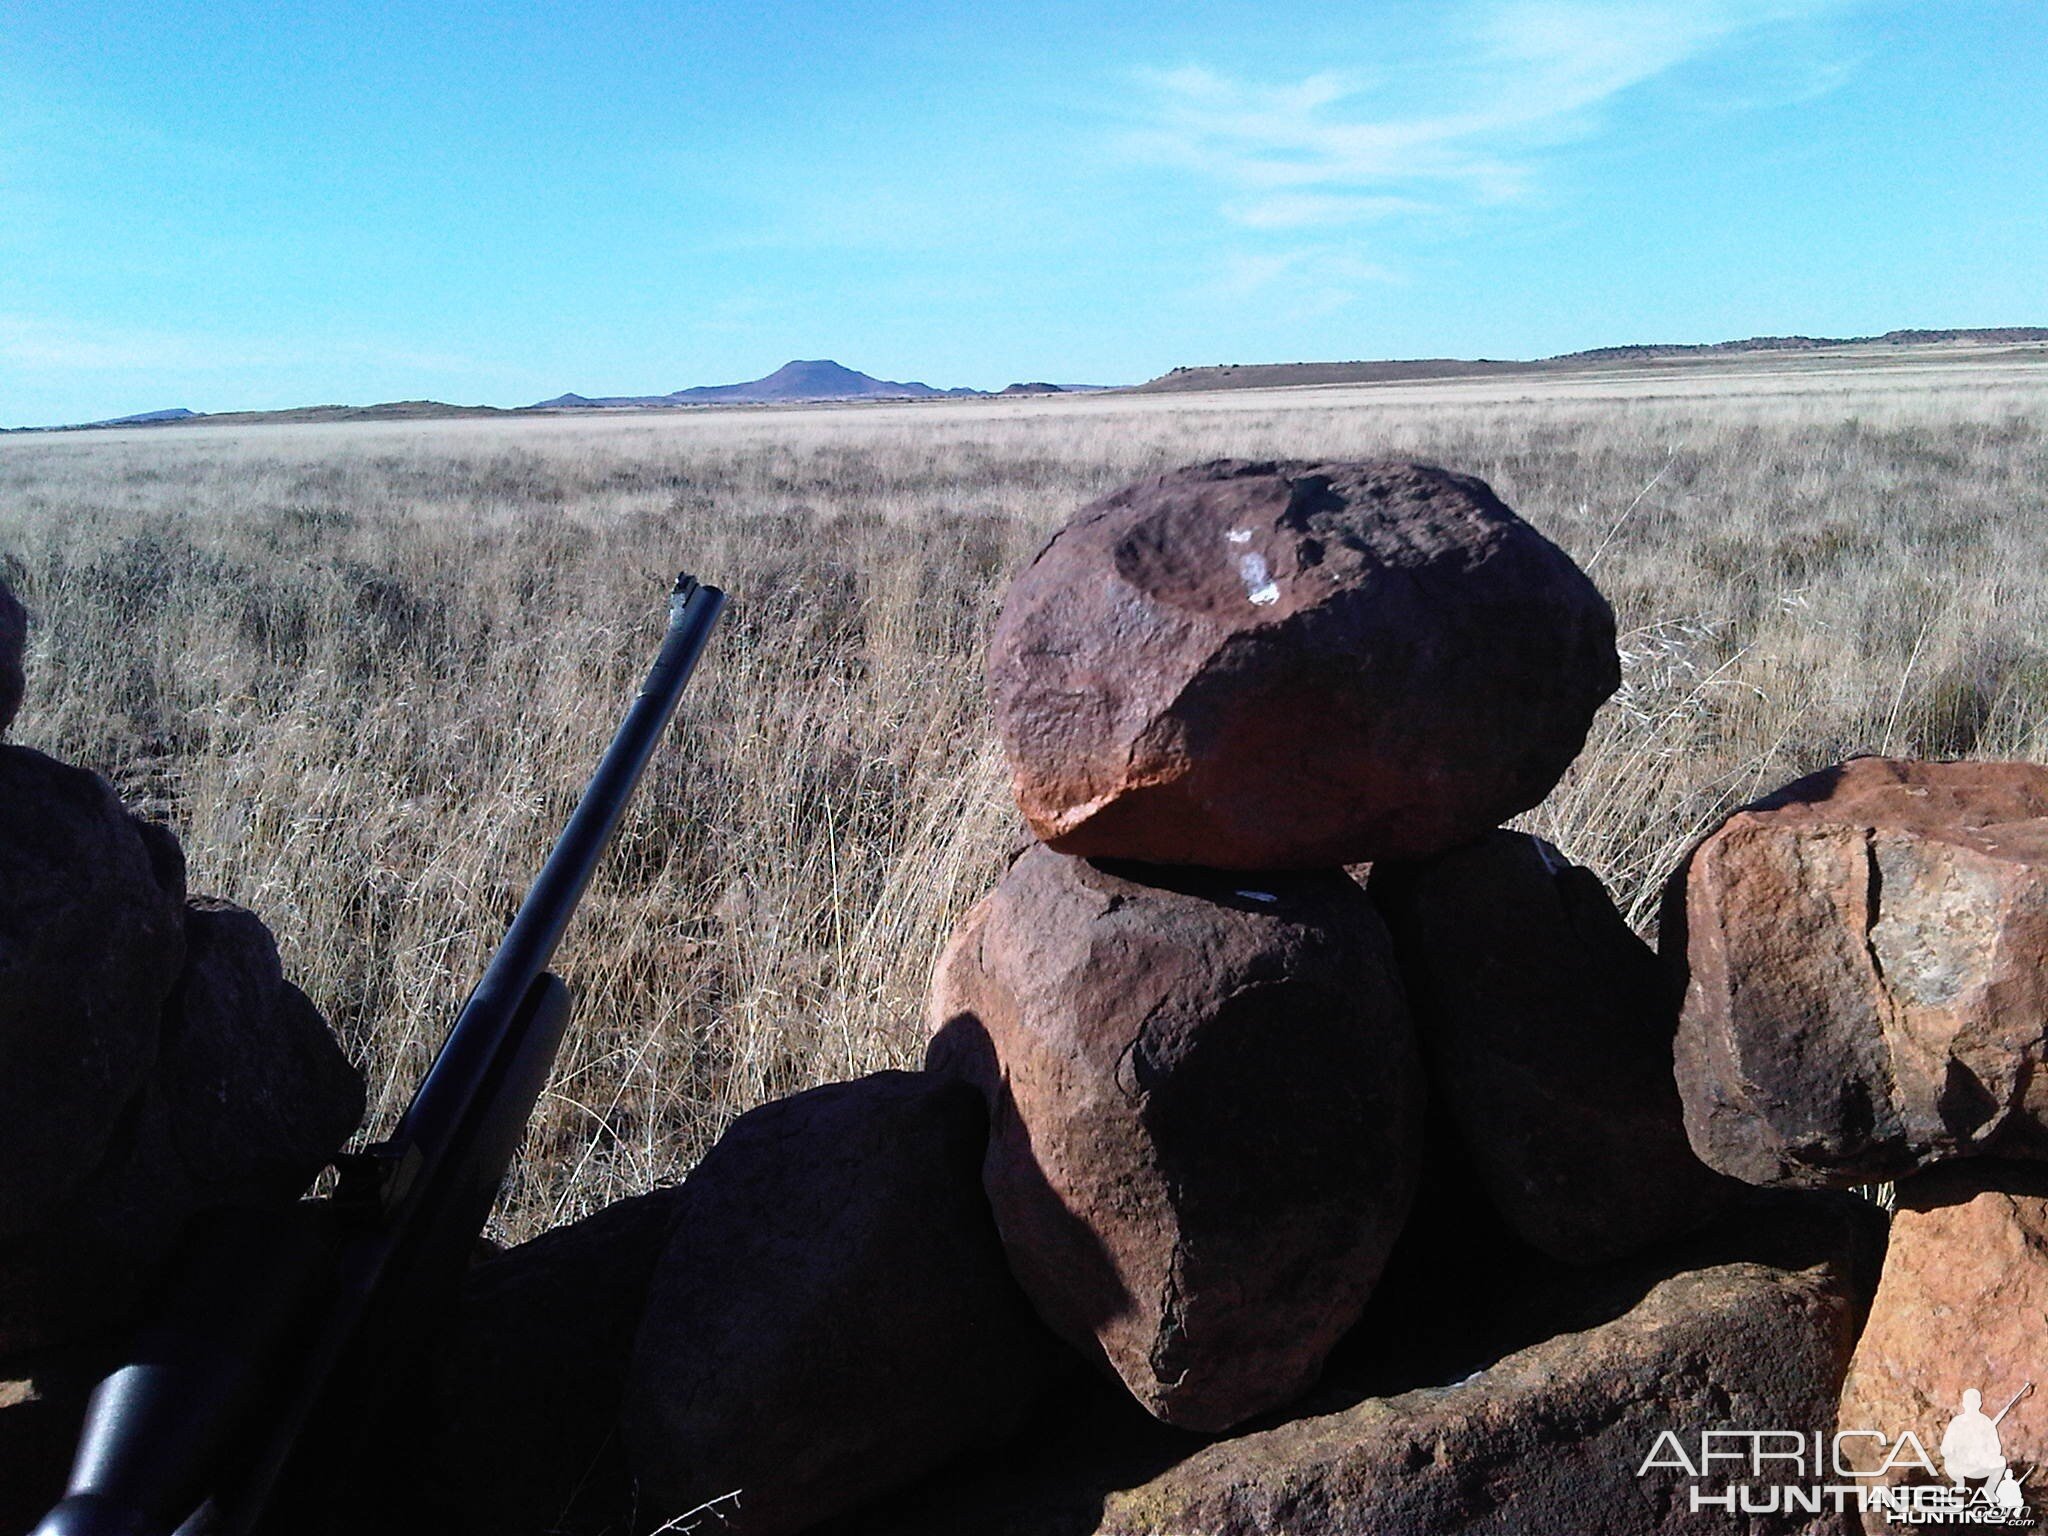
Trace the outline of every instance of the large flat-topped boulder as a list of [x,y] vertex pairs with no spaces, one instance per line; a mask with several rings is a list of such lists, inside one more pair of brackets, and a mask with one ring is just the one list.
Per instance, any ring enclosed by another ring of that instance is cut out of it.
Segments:
[[1703,1222],[1737,1186],[1703,1166],[1687,1142],[1672,1066],[1676,1004],[1656,955],[1625,923],[1598,878],[1540,839],[1500,830],[1466,846],[1424,861],[1374,865],[1369,892],[1390,925],[1436,1100],[1447,1109],[1485,1194],[1522,1239],[1559,1258],[1583,1263],[1613,1258]]
[[[1448,1349],[1434,1373],[1425,1346],[1406,1380],[1386,1381],[1333,1364],[1332,1379],[1284,1420],[1223,1441],[1178,1434],[1095,1397],[1065,1396],[1004,1459],[964,1467],[818,1536],[1336,1536],[1534,1536],[1595,1531],[1605,1536],[1849,1536],[1843,1514],[1727,1512],[1718,1499],[1751,1480],[1745,1466],[1688,1478],[1666,1446],[1659,1466],[1643,1470],[1667,1430],[1696,1459],[1702,1432],[1719,1432],[1718,1451],[1740,1442],[1728,1433],[1767,1427],[1826,1434],[1883,1240],[1879,1213],[1847,1196],[1794,1195],[1718,1224],[1672,1251],[1603,1267],[1528,1271],[1504,1262],[1491,1282],[1526,1342],[1476,1365],[1463,1350],[1471,1322],[1462,1312],[1416,1313],[1401,1327],[1441,1335]],[[1370,1362],[1374,1340],[1345,1349]],[[1694,1489],[1716,1501],[1693,1508]]]
[[1692,1145],[1712,1166],[1751,1183],[1839,1187],[1900,1177],[1944,1158],[2048,1154],[2048,767],[2021,763],[1936,763],[1863,757],[1807,777],[1732,816],[1690,854],[1667,892],[1663,952],[1685,972],[1685,999],[1676,1045],[1677,1075]]
[[929,1067],[975,1084],[991,1108],[990,1140],[983,1178],[1012,1268],[1046,1321],[1163,1420],[1218,1431],[1300,1395],[1366,1302],[1408,1210],[1420,1162],[1421,1076],[1385,930],[1361,890],[1341,872],[1235,877],[1208,871],[1097,865],[1032,845],[964,922],[937,967],[930,1004]]
[[1593,712],[1619,683],[1613,617],[1604,599],[1567,556],[1502,504],[1483,481],[1422,464],[1219,461],[1143,479],[1084,508],[1012,583],[989,648],[989,694],[1021,807],[1037,835],[1067,854],[1238,869],[1326,868],[1387,857],[1425,855],[1467,840],[1540,801],[1582,747]]

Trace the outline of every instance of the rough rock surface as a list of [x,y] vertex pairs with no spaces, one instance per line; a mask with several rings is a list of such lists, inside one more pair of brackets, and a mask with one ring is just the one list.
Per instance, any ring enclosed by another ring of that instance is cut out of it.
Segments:
[[352,1133],[363,1111],[363,1083],[303,994],[282,979],[274,940],[262,923],[240,908],[202,898],[183,910],[185,968],[149,1020],[155,1061],[130,1101],[109,1114],[109,1140],[56,1208],[23,1230],[0,1238],[0,1354],[47,1346],[121,1322],[143,1296],[194,1215],[212,1206],[295,1199],[328,1156]]
[[1691,1143],[1710,1165],[1751,1183],[1838,1187],[1900,1177],[1942,1159],[1979,1155],[2048,1157],[2048,905],[2048,768],[2030,764],[1936,763],[1861,758],[1810,776],[1733,815],[1680,866],[1666,899],[1663,950],[1687,975],[1675,1063]]
[[[1844,1531],[1840,1516],[1730,1516],[1716,1507],[1694,1514],[1681,1471],[1636,1473],[1665,1429],[1696,1437],[1701,1430],[1790,1425],[1826,1433],[1883,1239],[1876,1211],[1849,1196],[1792,1194],[1761,1197],[1761,1206],[1672,1247],[1600,1268],[1496,1266],[1496,1320],[1520,1312],[1488,1361],[1469,1360],[1470,1316],[1446,1312],[1389,1325],[1432,1335],[1390,1376],[1372,1349],[1345,1348],[1325,1385],[1288,1418],[1227,1440],[1207,1441],[1146,1421],[1103,1395],[1060,1394],[1002,1463],[960,1469],[819,1534],[826,1536],[1377,1536],[1527,1536],[1588,1532],[1611,1536]],[[1719,1477],[1697,1483],[1703,1493],[1723,1491]]]
[[680,1191],[668,1188],[615,1204],[478,1264],[468,1275],[453,1335],[435,1362],[436,1442],[428,1463],[436,1473],[435,1497],[449,1529],[489,1536],[599,1536],[631,1530],[634,1499],[619,1428],[619,1410],[631,1348],[651,1276],[670,1235]]
[[185,912],[186,964],[165,1014],[163,1044],[153,1081],[171,1109],[180,1162],[199,1189],[277,1190],[293,1197],[359,1124],[364,1110],[364,1085],[315,1007],[300,989],[284,978],[274,935],[256,915],[223,899],[190,899]]
[[1084,508],[1012,583],[991,641],[988,675],[995,722],[1010,761],[1018,802],[1038,836],[1068,854],[1234,869],[1323,869],[1386,857],[1419,857],[1468,840],[1543,798],[1581,748],[1593,712],[1619,683],[1611,609],[1573,562],[1470,477],[1411,463],[1281,463],[1222,460],[1139,481]]
[[985,1143],[986,1113],[972,1090],[922,1074],[889,1072],[800,1094],[742,1115],[675,1194],[675,1222],[650,1284],[623,1391],[622,1427],[644,1527],[678,1519],[705,1505],[699,1527],[749,1536],[794,1532],[928,1473],[956,1453],[1009,1434],[1065,1356],[1009,1277],[977,1175]]
[[26,612],[4,580],[0,580],[0,733],[4,733],[13,721],[24,696],[25,681],[23,659],[26,636]]
[[975,1084],[989,1101],[992,1132],[983,1176],[1013,1271],[1053,1329],[1117,1375],[1153,1414],[1183,1426],[1217,1431],[1286,1402],[1311,1386],[1328,1351],[1363,1308],[1408,1210],[1419,1166],[1422,1088],[1412,1032],[1383,927],[1361,890],[1341,872],[1233,877],[1202,870],[1097,865],[1031,846],[962,924],[936,970],[927,1065]]
[[[1993,1415],[2030,1380],[2037,1391],[2015,1404],[1998,1429],[2015,1460],[2030,1461],[2048,1441],[2048,1404],[2041,1392],[2041,1323],[2048,1310],[2048,1167],[1981,1160],[1933,1169],[1900,1184],[1881,1283],[1844,1385],[1840,1425],[1877,1430],[1892,1439],[1911,1429],[1938,1460],[1938,1445],[1966,1390],[1977,1389],[1987,1415]],[[1849,1451],[1869,1450],[1869,1441],[1858,1441]]]
[[1655,953],[1629,929],[1596,876],[1528,834],[1497,830],[1472,844],[1423,862],[1374,865],[1369,892],[1388,923],[1430,1071],[1433,1100],[1449,1110],[1489,1200],[1521,1238],[1557,1258],[1586,1263],[1613,1258],[1704,1222],[1735,1187],[1700,1163],[1687,1142],[1673,1071],[1674,1000]]
[[184,960],[182,871],[167,868],[103,779],[26,748],[0,745],[0,1242],[50,1219],[64,1207],[106,1153],[157,1055],[163,1007]]

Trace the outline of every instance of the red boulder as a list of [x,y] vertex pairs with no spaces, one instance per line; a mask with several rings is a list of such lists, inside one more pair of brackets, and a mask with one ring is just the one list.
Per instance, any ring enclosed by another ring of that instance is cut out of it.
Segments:
[[930,1005],[929,1067],[974,1083],[991,1106],[991,1135],[983,1176],[1012,1268],[1051,1327],[1116,1375],[1156,1417],[1194,1429],[1221,1430],[1293,1398],[1314,1382],[1329,1350],[1360,1314],[1405,1218],[1418,1173],[1423,1084],[1386,933],[1362,892],[1342,872],[1234,877],[1191,869],[1096,865],[1032,845],[967,918],[938,965]]
[[1686,979],[1675,1064],[1691,1143],[1710,1165],[1750,1183],[1840,1187],[1897,1178],[1938,1161],[1969,1156],[2048,1158],[2048,767],[2022,763],[1940,763],[1861,758],[1810,776],[1731,816],[1692,852],[1668,889],[1662,948]]
[[672,1196],[668,1243],[655,1263],[622,1389],[621,1426],[644,1529],[671,1523],[747,1536],[786,1536],[924,1475],[961,1451],[996,1443],[1015,1428],[1064,1357],[1009,1276],[977,1175],[986,1135],[983,1106],[969,1089],[922,1074],[888,1072],[799,1094],[742,1115]]
[[1392,462],[1311,464],[1219,460],[1137,482],[1083,509],[1012,583],[991,642],[989,692],[1020,805],[1036,834],[1063,853],[1232,869],[1327,868],[1385,857],[1420,857],[1467,841],[1542,799],[1582,747],[1593,712],[1619,683],[1613,616],[1606,602],[1568,557],[1502,504],[1482,481],[1425,465]]

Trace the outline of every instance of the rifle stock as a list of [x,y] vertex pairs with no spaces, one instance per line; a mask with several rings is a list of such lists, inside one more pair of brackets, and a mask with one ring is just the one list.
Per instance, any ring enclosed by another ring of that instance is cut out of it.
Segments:
[[671,594],[669,627],[657,658],[542,869],[390,1138],[337,1160],[337,1193],[281,1210],[223,1213],[195,1229],[157,1317],[139,1336],[131,1358],[94,1391],[65,1497],[38,1527],[36,1536],[241,1536],[264,1530],[315,1531],[330,1521],[352,1472],[393,1434],[403,1394],[453,1301],[483,1224],[551,1069],[572,1008],[568,987],[546,969],[721,614],[725,594],[682,575]]

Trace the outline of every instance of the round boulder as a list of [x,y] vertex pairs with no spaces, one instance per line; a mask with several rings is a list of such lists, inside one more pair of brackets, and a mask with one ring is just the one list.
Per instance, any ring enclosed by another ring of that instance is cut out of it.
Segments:
[[736,1536],[787,1536],[928,1473],[958,1453],[995,1444],[1015,1429],[1065,1357],[1010,1277],[977,1176],[985,1139],[985,1110],[972,1090],[922,1074],[888,1072],[809,1091],[753,1110],[736,1121],[672,1197],[669,1237],[650,1279],[622,1390],[621,1429],[639,1504],[635,1528],[718,1530]]
[[1667,890],[1661,945],[1686,987],[1674,1058],[1688,1134],[1699,1156],[1719,1170],[1754,1184],[1839,1188],[1902,1177],[1938,1161],[1973,1156],[2048,1158],[2048,800],[2048,767],[2024,763],[1920,762],[1866,757],[1815,773],[1732,815],[1688,856]]
[[439,1345],[434,1370],[436,1413],[431,1469],[437,1512],[448,1530],[486,1536],[604,1536],[633,1529],[634,1497],[619,1427],[619,1410],[630,1353],[652,1274],[668,1240],[681,1189],[670,1188],[620,1201],[478,1264],[466,1275],[459,1311]]
[[1091,864],[1033,844],[967,918],[939,963],[930,1004],[927,1066],[975,1084],[992,1110],[984,1180],[1014,1273],[1052,1328],[1118,1377],[1156,1418],[1212,1432],[1289,1401],[1313,1383],[1329,1350],[1360,1314],[1406,1216],[1419,1170],[1423,1087],[1412,1034],[1385,931],[1361,890],[1341,872],[1233,877],[1213,871]]
[[258,916],[223,899],[200,897],[189,900],[185,913],[186,964],[165,1015],[164,1044],[153,1079],[174,1113],[173,1129],[182,1162],[199,1188],[268,1191],[292,1199],[357,1127],[365,1109],[365,1084],[310,999],[284,976],[275,938]]
[[4,581],[0,579],[0,734],[10,726],[23,699],[25,684],[23,660],[26,637],[26,611]]
[[1619,685],[1614,620],[1606,601],[1569,558],[1499,501],[1484,482],[1424,464],[1217,461],[1139,481],[1084,508],[1012,583],[990,645],[990,701],[1020,806],[1038,837],[1066,854],[1234,869],[1322,869],[1390,857],[1420,857],[1467,841],[1543,799],[1582,747],[1593,712]]
[[184,961],[183,876],[129,816],[108,784],[96,775],[18,746],[0,746],[0,1239],[29,1230],[59,1210],[105,1155],[157,1055],[164,1006]]
[[1706,1221],[1738,1186],[1705,1168],[1688,1144],[1672,1069],[1677,1006],[1654,951],[1629,928],[1598,878],[1535,836],[1501,830],[1424,862],[1374,865],[1369,888],[1393,935],[1437,1100],[1448,1108],[1481,1186],[1520,1238],[1556,1258],[1583,1264],[1612,1259]]
[[212,1207],[293,1201],[359,1123],[364,1107],[364,1083],[304,994],[283,979],[274,939],[261,921],[237,906],[202,898],[186,907],[183,950],[187,959],[156,1019],[156,1057],[132,1101],[120,1108],[100,1157],[71,1184],[62,1202],[28,1230],[0,1236],[0,1354],[59,1343],[124,1323],[158,1278],[193,1217]]

